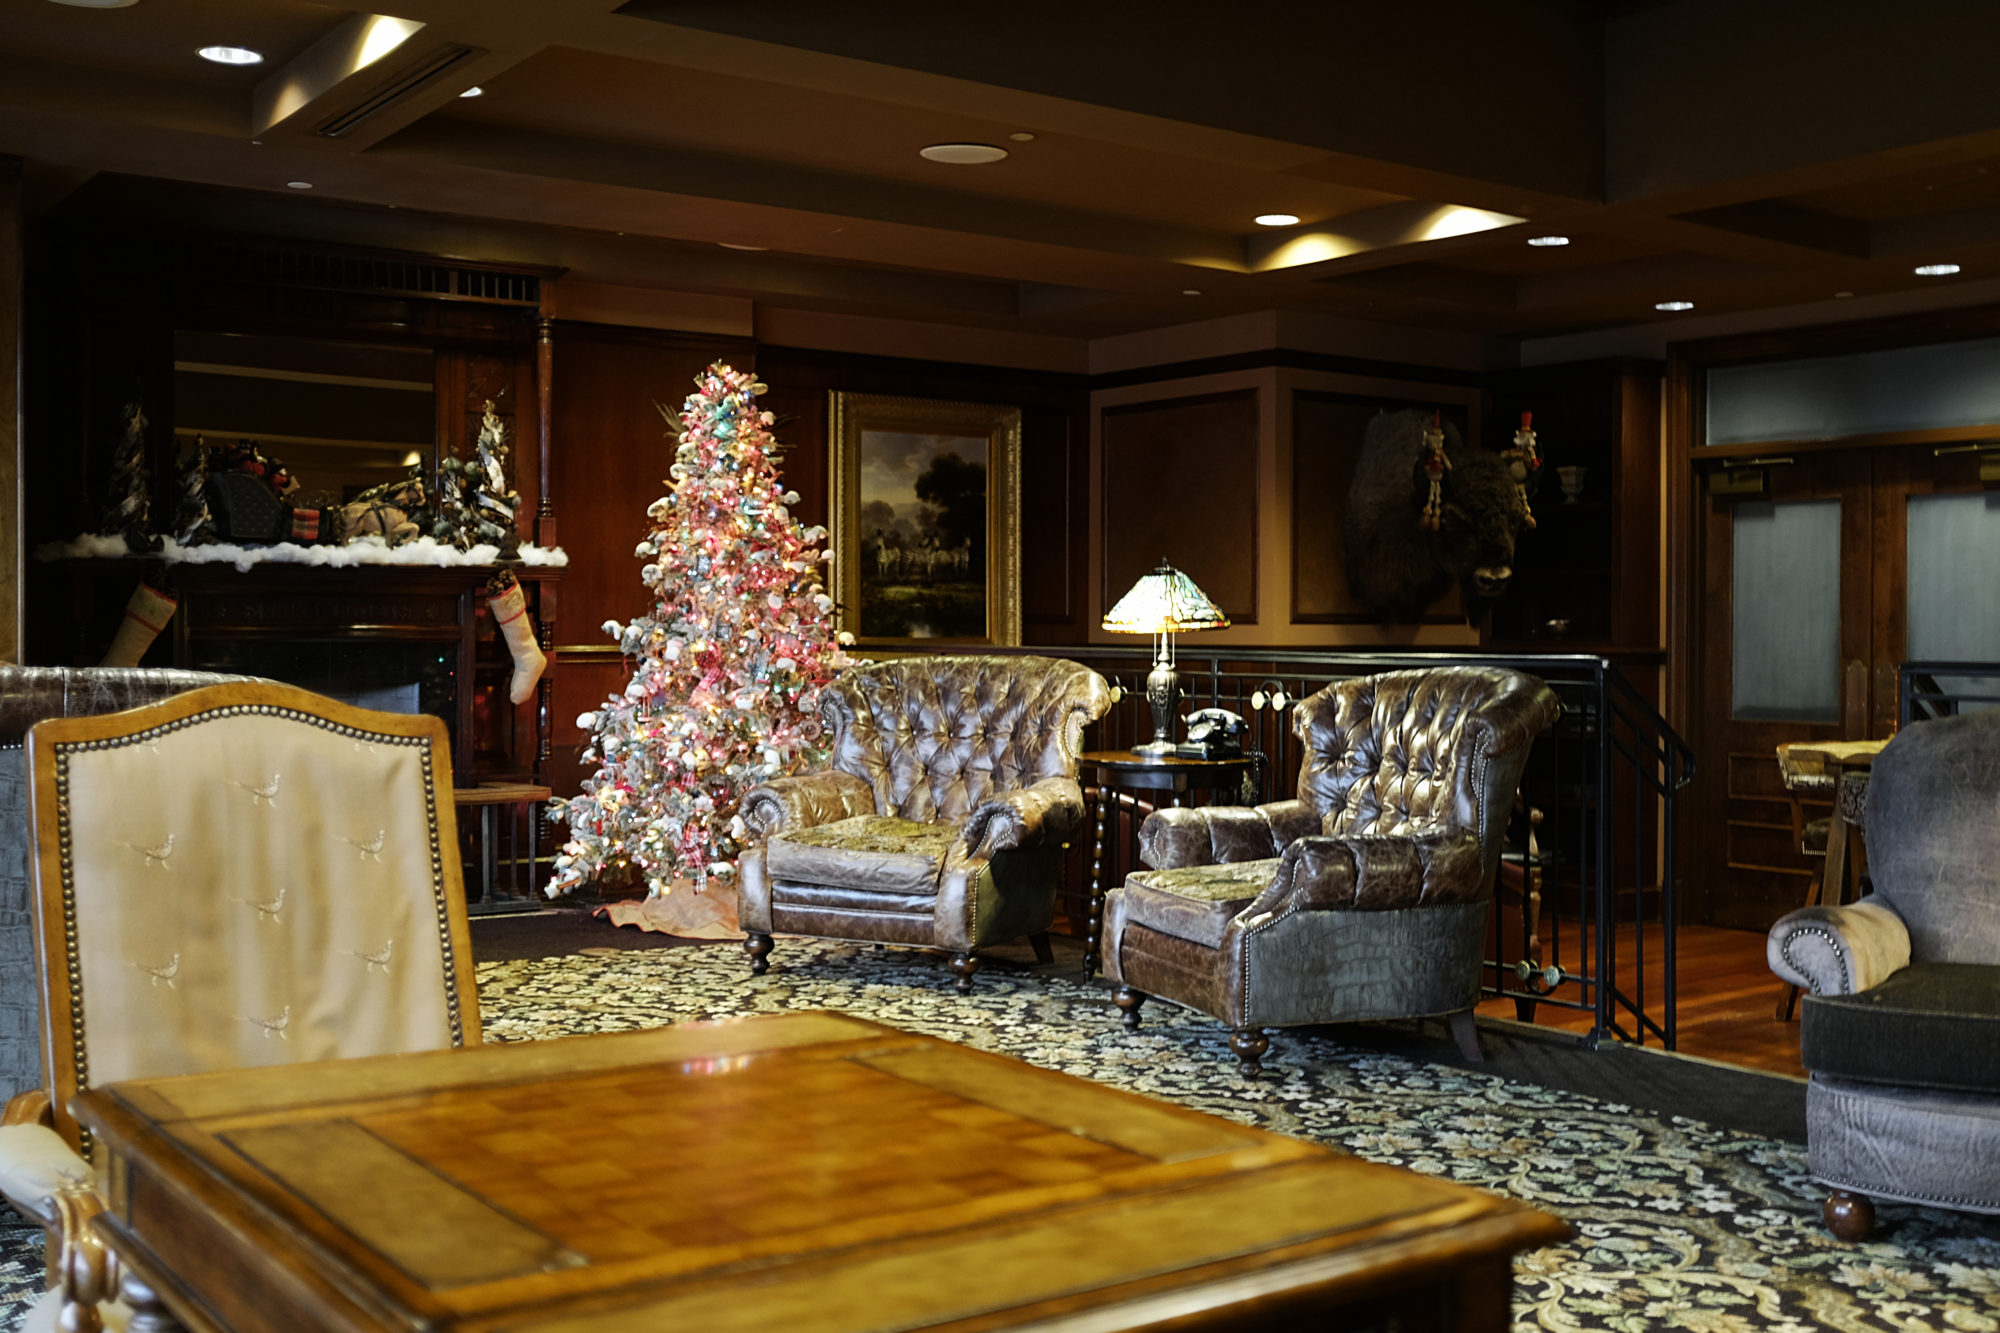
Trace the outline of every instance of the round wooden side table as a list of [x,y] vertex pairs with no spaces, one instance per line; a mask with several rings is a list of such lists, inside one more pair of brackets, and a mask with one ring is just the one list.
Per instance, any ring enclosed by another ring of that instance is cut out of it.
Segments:
[[1099,965],[1105,898],[1104,875],[1107,819],[1114,800],[1114,790],[1167,792],[1172,806],[1182,806],[1189,791],[1239,788],[1253,761],[1248,755],[1214,760],[1140,754],[1127,750],[1085,752],[1080,757],[1080,767],[1087,772],[1098,797],[1090,890],[1088,931],[1083,973],[1086,980],[1095,974]]

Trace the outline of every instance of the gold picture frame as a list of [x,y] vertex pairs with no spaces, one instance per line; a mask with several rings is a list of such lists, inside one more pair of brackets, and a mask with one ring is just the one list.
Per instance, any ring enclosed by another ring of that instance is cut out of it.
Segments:
[[830,478],[829,532],[838,625],[864,643],[897,647],[1017,645],[1021,638],[1019,466],[1022,415],[1019,407],[833,391],[829,396]]

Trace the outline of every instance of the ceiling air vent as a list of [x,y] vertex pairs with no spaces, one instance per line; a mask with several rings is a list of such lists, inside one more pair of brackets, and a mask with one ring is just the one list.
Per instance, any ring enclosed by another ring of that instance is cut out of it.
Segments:
[[281,286],[536,308],[540,301],[539,274],[387,254],[262,244],[252,241],[210,241],[191,244],[182,257],[187,269],[209,279],[260,286]]
[[318,128],[316,132],[321,137],[339,138],[370,118],[478,53],[475,48],[458,45],[443,48],[358,105],[337,115]]

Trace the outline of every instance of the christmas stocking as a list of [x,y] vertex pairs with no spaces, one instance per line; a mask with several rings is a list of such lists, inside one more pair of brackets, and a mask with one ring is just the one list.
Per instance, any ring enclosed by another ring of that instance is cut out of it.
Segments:
[[520,705],[529,698],[546,666],[546,659],[535,638],[535,628],[527,613],[524,593],[518,581],[508,576],[503,590],[494,593],[488,601],[496,626],[509,648],[515,667],[508,696],[513,704]]
[[121,624],[101,665],[107,667],[135,667],[171,618],[178,605],[177,600],[141,582],[128,601]]

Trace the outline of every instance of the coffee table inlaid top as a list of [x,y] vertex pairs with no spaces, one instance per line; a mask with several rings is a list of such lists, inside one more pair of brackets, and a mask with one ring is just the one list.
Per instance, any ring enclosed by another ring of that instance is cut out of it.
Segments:
[[1863,768],[1872,766],[1873,760],[1887,744],[1888,740],[1864,740],[1856,741],[1795,742],[1790,748],[1794,758],[1812,760],[1846,768]]
[[1512,1202],[944,1042],[829,1013],[801,1013],[622,1034],[122,1083],[82,1093],[76,1110],[111,1160],[112,1208],[97,1225],[195,1330],[403,1329],[600,1333],[626,1329],[834,1333],[879,1329],[1004,1328],[1085,1311],[1200,1310],[1270,1293],[1369,1282],[1371,1264],[1453,1266],[1547,1243],[1567,1234],[1563,1223]]
[[1169,755],[1141,754],[1126,750],[1084,752],[1079,757],[1080,766],[1121,771],[1179,770],[1202,771],[1245,766],[1250,762],[1247,756],[1233,756],[1222,758],[1192,758]]

